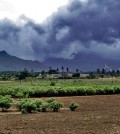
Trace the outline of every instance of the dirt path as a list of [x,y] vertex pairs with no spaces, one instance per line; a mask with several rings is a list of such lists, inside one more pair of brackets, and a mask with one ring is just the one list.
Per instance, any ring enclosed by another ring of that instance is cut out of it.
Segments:
[[[53,112],[42,113],[42,112],[34,114],[23,115],[17,112],[12,112],[0,115],[0,134],[120,134],[120,95],[113,95],[111,96],[96,96],[76,97],[66,97],[56,98],[56,99],[65,103],[65,109],[62,109],[59,113]],[[68,107],[69,103],[71,100],[75,100],[78,104],[79,102],[79,107],[77,111],[73,112],[69,111]]]

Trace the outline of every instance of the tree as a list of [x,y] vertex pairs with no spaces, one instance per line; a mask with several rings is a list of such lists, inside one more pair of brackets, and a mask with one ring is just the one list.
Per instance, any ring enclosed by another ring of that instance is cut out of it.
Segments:
[[89,78],[92,79],[94,79],[96,77],[94,73],[95,72],[90,72],[89,74]]
[[117,70],[117,74],[119,74],[120,72],[119,70]]
[[80,72],[78,71],[80,70],[76,69],[76,73]]
[[24,70],[20,73],[22,73],[22,76],[23,74],[25,78],[29,76],[29,73],[27,69],[25,67]]
[[57,68],[57,72],[59,72],[59,68]]
[[104,70],[106,69],[102,69],[102,74],[105,74],[106,71]]
[[22,72],[21,70],[17,76],[20,81],[20,85],[21,84],[21,80],[26,79],[26,77],[30,76],[30,75],[27,69],[25,68]]
[[64,67],[62,65],[62,71],[64,71]]
[[118,69],[116,73],[117,73],[117,76],[119,76],[120,72]]
[[48,71],[49,76],[51,74],[57,74],[58,73],[57,70],[52,69]]
[[21,82],[24,78],[25,80],[25,78],[24,74],[20,71],[20,75],[19,73],[18,78],[20,80],[20,84],[21,86]]
[[30,73],[29,72],[30,77],[34,77],[34,73],[33,68]]
[[97,72],[99,75],[100,73],[100,69],[98,67]]
[[52,70],[52,67],[50,65],[49,70]]
[[75,75],[74,73],[72,77],[79,78],[80,77],[80,73],[75,73]]
[[68,66],[66,69],[67,73],[69,70]]
[[44,78],[46,74],[46,72],[44,70],[41,72],[42,78]]
[[115,70],[112,70],[113,76],[115,74]]
[[115,70],[112,70],[111,75],[112,78],[115,74]]

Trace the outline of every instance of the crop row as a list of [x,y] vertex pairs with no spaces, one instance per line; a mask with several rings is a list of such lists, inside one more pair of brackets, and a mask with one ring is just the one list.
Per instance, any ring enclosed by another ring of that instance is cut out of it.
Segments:
[[14,98],[32,97],[45,97],[62,96],[73,96],[90,95],[101,95],[116,94],[120,94],[120,86],[100,86],[102,85],[98,86],[91,86],[87,85],[89,86],[71,86],[61,87],[57,86],[56,88],[56,86],[54,87],[50,86],[46,87],[42,86],[44,87],[39,86],[29,87],[7,87],[9,88],[4,87],[0,88],[0,95],[6,96],[4,95],[10,95]]
[[[37,100],[25,99],[22,100],[16,104],[16,108],[23,113],[28,113],[37,112],[35,111],[40,112],[40,111],[42,112],[46,112],[47,110],[51,110],[55,112],[59,112],[57,111],[65,105],[61,102],[53,100],[55,99],[53,98],[48,98],[47,100],[43,100],[41,99]],[[12,105],[12,98],[9,96],[0,96],[0,107],[3,113],[4,112],[8,110],[6,109],[9,109]],[[71,111],[75,111],[75,110],[78,106],[78,104],[76,102],[72,101],[69,106],[69,108]]]

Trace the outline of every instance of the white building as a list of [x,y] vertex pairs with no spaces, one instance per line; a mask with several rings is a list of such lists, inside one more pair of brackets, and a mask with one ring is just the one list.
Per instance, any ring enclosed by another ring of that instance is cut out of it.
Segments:
[[61,72],[60,74],[47,74],[47,76],[45,77],[50,78],[58,78],[62,77],[62,76]]
[[80,78],[86,78],[90,76],[89,74],[80,74]]

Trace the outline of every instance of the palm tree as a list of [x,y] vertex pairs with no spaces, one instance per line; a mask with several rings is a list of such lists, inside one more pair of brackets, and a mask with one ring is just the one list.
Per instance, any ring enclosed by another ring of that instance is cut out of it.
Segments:
[[76,73],[80,72],[79,71],[79,69],[76,69]]
[[49,70],[52,70],[52,67],[50,65]]
[[57,68],[57,72],[59,72],[59,68]]
[[97,68],[97,73],[100,74],[100,70],[101,69]]
[[68,66],[66,69],[67,73],[69,70]]
[[62,73],[64,71],[64,67],[62,65]]
[[120,72],[118,69],[117,72],[117,76],[119,76]]

